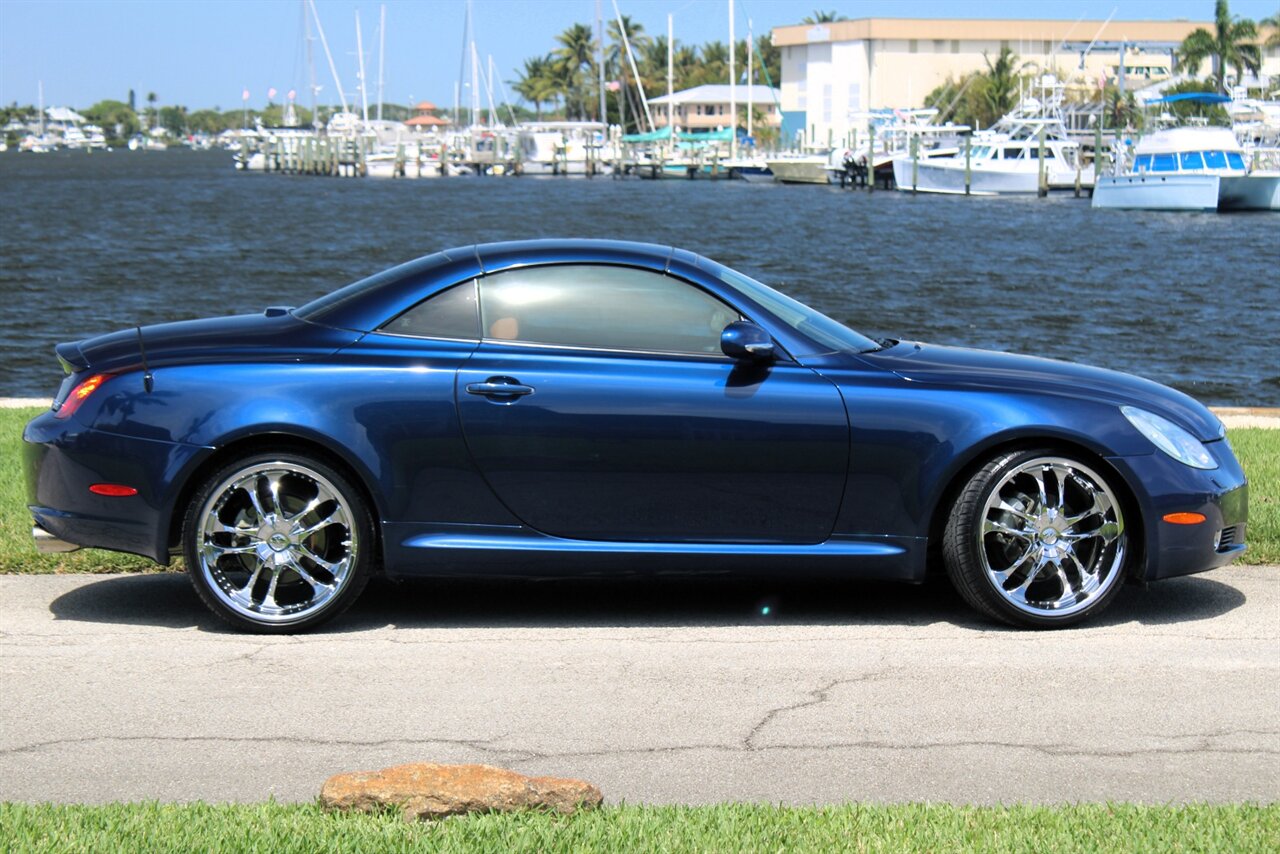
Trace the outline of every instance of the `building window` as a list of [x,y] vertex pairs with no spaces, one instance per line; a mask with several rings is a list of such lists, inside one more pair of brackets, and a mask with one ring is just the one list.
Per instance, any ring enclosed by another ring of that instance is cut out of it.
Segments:
[[1002,53],[1006,51],[1010,50],[1010,44],[1009,40],[1002,40],[1000,43],[1000,49]]
[[908,43],[908,53],[914,54],[918,52],[918,39],[911,39]]
[[960,51],[960,42],[957,38],[950,41],[950,52],[953,54],[958,54]]
[[797,109],[803,111],[807,110],[807,79],[802,79],[797,82]]
[[941,53],[945,52],[946,41],[941,39],[935,39],[933,42],[933,51],[936,53]]

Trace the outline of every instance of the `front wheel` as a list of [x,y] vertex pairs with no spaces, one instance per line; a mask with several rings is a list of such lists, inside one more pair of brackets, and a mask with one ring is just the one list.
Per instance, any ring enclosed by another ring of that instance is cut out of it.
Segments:
[[184,552],[191,581],[203,601],[220,617],[238,629],[262,633],[288,633],[309,629],[342,613],[359,595],[367,583],[375,539],[370,515],[359,493],[344,476],[327,465],[293,452],[260,453],[231,463],[208,478],[196,492],[184,522]]
[[1120,591],[1130,556],[1122,503],[1113,485],[1098,471],[1067,455],[1043,449],[1005,454],[991,460],[971,478],[953,505],[944,534],[943,553],[948,575],[964,599],[979,611],[1007,623],[1030,628],[1052,628],[1075,624],[1102,611]]

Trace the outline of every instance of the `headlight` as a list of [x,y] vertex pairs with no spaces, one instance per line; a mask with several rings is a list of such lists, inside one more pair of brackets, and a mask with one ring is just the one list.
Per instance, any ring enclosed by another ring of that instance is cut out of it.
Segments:
[[1129,421],[1136,428],[1159,449],[1180,462],[1197,469],[1212,469],[1217,467],[1217,463],[1202,443],[1191,434],[1163,417],[1139,408],[1128,406],[1121,406],[1121,412]]

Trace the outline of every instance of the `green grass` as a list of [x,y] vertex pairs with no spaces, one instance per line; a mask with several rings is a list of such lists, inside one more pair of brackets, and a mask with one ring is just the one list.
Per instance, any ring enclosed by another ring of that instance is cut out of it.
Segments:
[[[111,572],[130,572],[156,570],[157,566],[147,559],[96,550],[83,550],[63,555],[38,555],[30,537],[30,516],[25,506],[25,491],[20,463],[21,432],[25,423],[41,411],[37,409],[0,410],[0,513],[0,573]],[[1241,562],[1248,564],[1280,564],[1280,430],[1240,429],[1229,431],[1229,438],[1250,479],[1250,517],[1247,536],[1250,546]]]
[[96,806],[0,804],[0,848],[10,851],[270,852],[277,854],[322,852],[465,851],[591,852],[960,851],[1089,852],[1280,851],[1280,805],[1160,806],[1109,804],[1050,807],[1015,806],[994,808],[930,805],[799,807],[735,804],[694,807],[666,806],[613,806],[569,817],[534,812],[456,817],[433,823],[405,823],[396,814],[346,815],[327,813],[314,804],[287,805],[272,802],[248,805],[166,804],[149,803]]
[[1246,535],[1249,547],[1242,562],[1252,564],[1280,564],[1280,430],[1252,429],[1229,430],[1228,439],[1241,462],[1249,479],[1249,518]]

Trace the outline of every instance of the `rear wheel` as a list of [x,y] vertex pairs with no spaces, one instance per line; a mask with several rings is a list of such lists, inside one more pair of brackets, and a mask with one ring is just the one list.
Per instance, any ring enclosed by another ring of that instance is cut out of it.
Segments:
[[214,473],[198,490],[187,512],[184,527],[184,552],[191,580],[202,600],[219,616],[238,629],[264,633],[289,633],[311,628],[340,614],[357,598],[367,582],[374,541],[372,521],[364,501],[350,482],[332,467],[292,452],[266,453],[246,457]]
[[1037,628],[1060,627],[1075,624],[1103,610],[1120,591],[1130,554],[1121,500],[1112,484],[1095,469],[1070,456],[1051,451],[1035,450],[1002,455],[990,461],[971,478],[953,506],[944,535],[943,552],[949,578],[968,603],[983,613],[1013,625]]

